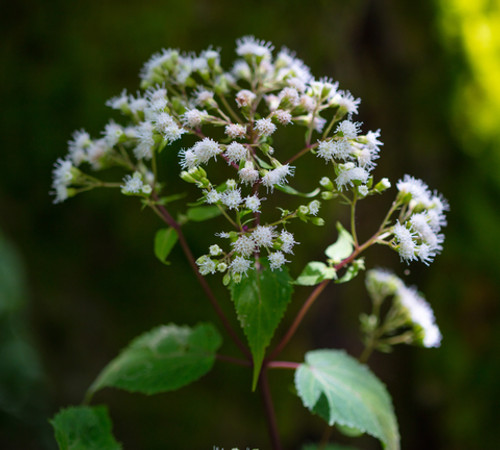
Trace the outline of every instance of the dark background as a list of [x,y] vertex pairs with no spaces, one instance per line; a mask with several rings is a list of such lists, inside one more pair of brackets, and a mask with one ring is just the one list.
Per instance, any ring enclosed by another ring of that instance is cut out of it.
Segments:
[[[367,252],[367,266],[387,265],[401,275],[408,268],[407,283],[417,283],[433,306],[444,338],[440,349],[398,348],[392,355],[374,355],[369,364],[392,392],[404,449],[500,449],[498,404],[500,396],[499,321],[500,240],[498,236],[500,177],[500,39],[498,2],[431,1],[402,3],[395,0],[317,1],[144,1],[127,5],[122,2],[21,1],[2,6],[0,52],[1,148],[0,221],[0,449],[55,449],[48,418],[63,406],[80,403],[85,391],[103,366],[135,336],[161,323],[194,324],[201,320],[216,320],[178,248],[172,253],[173,265],[167,268],[156,261],[152,252],[152,236],[161,223],[149,211],[140,211],[138,202],[114,192],[91,192],[54,207],[49,194],[53,161],[66,154],[66,143],[74,129],[84,128],[97,137],[112,113],[103,103],[126,87],[130,93],[138,89],[138,70],[154,51],[169,47],[198,52],[211,45],[222,48],[225,67],[234,59],[234,39],[250,34],[296,51],[317,77],[330,76],[362,100],[359,117],[365,130],[381,128],[384,145],[376,174],[395,181],[406,173],[419,177],[446,196],[451,204],[444,251],[430,267],[400,264],[396,255],[383,248]],[[94,402],[108,403],[116,437],[129,449],[180,449],[250,447],[269,448],[259,395],[250,394],[250,375],[241,368],[218,362],[212,372],[194,385],[176,392],[150,397],[111,390],[98,393]],[[355,356],[362,350],[357,329],[357,314],[369,306],[361,277],[348,285],[331,287],[319,299],[283,358],[300,361],[307,350],[322,347],[345,348]],[[320,438],[324,425],[303,408],[292,391],[292,373],[277,371],[270,380],[285,448],[294,448]],[[336,238],[334,223],[344,212],[324,207],[325,228],[295,227],[300,243],[290,270],[295,277],[307,260],[321,258],[322,249]],[[392,195],[360,208],[360,234],[367,236]],[[211,243],[191,224],[185,231],[199,256]],[[289,312],[296,311],[309,290],[299,287]],[[362,448],[380,448],[373,438],[350,441]],[[236,350],[227,342],[222,351],[236,355]],[[304,160],[303,174],[317,175],[307,171],[311,158]],[[215,278],[209,282],[224,296]],[[233,319],[228,299],[223,305]],[[178,164],[174,156],[164,164]]]

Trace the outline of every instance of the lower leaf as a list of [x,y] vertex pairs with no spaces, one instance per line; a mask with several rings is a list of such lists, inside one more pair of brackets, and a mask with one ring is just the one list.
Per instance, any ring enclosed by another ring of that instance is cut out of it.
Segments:
[[198,379],[212,369],[215,359],[215,353],[222,343],[221,337],[213,325],[209,324],[200,324],[192,328],[172,324],[158,327],[138,337],[116,358],[107,365],[89,389],[89,395],[104,387],[116,387],[132,392],[138,392],[149,394],[176,390]]
[[336,424],[370,434],[382,441],[385,447],[391,450],[399,450],[399,435],[397,423],[390,397],[381,381],[365,366],[342,351],[336,350],[316,350],[306,354],[306,362],[299,367],[295,374],[295,383],[298,394],[306,407],[320,416],[327,421],[330,426]]
[[80,406],[78,407],[71,407],[61,410],[50,422],[54,428],[55,436],[57,442],[60,450],[120,450],[122,447],[115,439],[112,434],[112,425],[105,406]]

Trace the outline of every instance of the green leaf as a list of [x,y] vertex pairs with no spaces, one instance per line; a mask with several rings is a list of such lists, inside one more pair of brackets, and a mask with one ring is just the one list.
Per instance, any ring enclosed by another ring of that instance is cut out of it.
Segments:
[[317,196],[320,192],[320,188],[316,188],[316,189],[308,193],[302,193],[293,188],[288,185],[275,185],[274,187],[279,190],[290,195],[300,196],[301,197],[308,198],[312,198]]
[[295,374],[295,383],[298,394],[307,408],[321,416],[329,425],[338,424],[358,429],[371,435],[382,441],[388,450],[399,450],[399,436],[397,424],[390,397],[381,381],[365,366],[342,351],[336,350],[316,350],[306,354],[306,362],[299,367]]
[[178,235],[173,228],[169,227],[158,230],[155,236],[154,247],[154,251],[157,258],[163,263],[167,265],[171,264],[166,260],[178,239]]
[[325,254],[332,260],[335,265],[351,255],[354,249],[354,241],[351,234],[347,231],[346,231],[339,221],[336,225],[339,235],[337,241],[326,249]]
[[254,363],[252,389],[255,389],[266,349],[291,299],[293,289],[292,280],[286,268],[281,270],[271,271],[267,264],[251,271],[238,284],[232,283],[230,287],[232,299],[234,303],[238,318],[249,343]]
[[311,286],[316,285],[326,279],[336,279],[336,271],[332,268],[327,266],[324,262],[313,261],[308,263],[294,283],[294,284],[306,286]]
[[105,406],[80,406],[78,407],[71,407],[61,410],[50,422],[54,429],[55,433],[55,437],[60,450],[118,450],[123,447],[116,441],[112,434],[112,424]]
[[198,207],[194,207],[187,210],[187,215],[188,219],[192,221],[199,222],[211,219],[216,217],[222,214],[221,210],[216,206],[202,206]]
[[146,394],[152,394],[175,390],[187,385],[203,376],[212,368],[215,358],[215,353],[222,343],[221,338],[214,326],[210,324],[200,324],[192,328],[171,324],[158,327],[136,338],[122,351],[120,355],[107,365],[89,389],[89,395],[106,386],[119,388],[132,392],[140,392]]

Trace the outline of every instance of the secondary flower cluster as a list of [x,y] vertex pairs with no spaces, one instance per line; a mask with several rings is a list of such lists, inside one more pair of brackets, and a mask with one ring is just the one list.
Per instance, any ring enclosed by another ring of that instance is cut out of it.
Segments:
[[422,181],[407,175],[401,180],[397,182],[397,188],[399,192],[397,200],[403,207],[399,220],[394,226],[392,232],[394,237],[393,244],[399,253],[402,260],[409,262],[418,259],[428,265],[441,250],[444,239],[441,229],[446,223],[445,211],[449,209],[448,204],[444,198],[438,194],[431,192],[426,184]]
[[[366,288],[378,310],[382,302],[388,297],[393,297],[392,304],[382,323],[376,322],[379,328],[379,338],[387,338],[387,342],[394,342],[413,343],[427,347],[439,347],[442,339],[440,331],[435,322],[434,314],[430,306],[414,287],[407,287],[402,280],[395,275],[387,271],[379,269],[367,271]],[[410,328],[410,334],[401,334],[406,328]],[[405,339],[393,339],[399,335]]]

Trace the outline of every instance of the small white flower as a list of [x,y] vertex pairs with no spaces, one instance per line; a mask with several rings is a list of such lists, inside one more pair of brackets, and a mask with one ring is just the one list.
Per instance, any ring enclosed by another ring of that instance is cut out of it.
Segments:
[[116,96],[108,100],[105,104],[110,107],[116,110],[123,110],[124,108],[128,108],[128,96],[126,92],[126,90],[123,90],[119,96]]
[[225,128],[225,134],[229,136],[231,139],[244,138],[246,134],[246,126],[239,124],[228,124]]
[[339,173],[336,180],[336,183],[339,189],[341,189],[348,185],[353,185],[353,182],[356,181],[363,184],[367,182],[369,174],[366,170],[360,167],[356,167],[354,163],[348,162],[349,163],[339,165]]
[[397,250],[400,255],[401,259],[407,262],[417,259],[416,258],[415,252],[416,248],[416,244],[414,240],[415,235],[408,229],[403,225],[397,222],[393,229],[394,236],[399,245],[398,244]]
[[167,97],[167,92],[165,88],[159,88],[153,89],[149,89],[146,96],[149,102],[148,110],[150,110],[146,112],[158,113],[163,111],[166,107],[168,102]]
[[123,180],[125,184],[121,186],[122,192],[128,194],[138,194],[142,192],[143,184],[141,174],[135,171],[133,175],[126,175]]
[[379,146],[383,145],[383,143],[377,139],[380,137],[380,129],[373,132],[374,131],[369,131],[366,135],[367,145],[371,150],[375,150],[377,151],[379,150]]
[[75,166],[79,165],[87,159],[86,149],[91,145],[91,140],[89,134],[84,130],[78,130],[73,133],[73,139],[68,142],[69,155],[72,161]]
[[214,100],[213,101],[214,94],[213,92],[205,90],[201,90],[195,93],[195,102],[198,104],[207,105],[211,104]]
[[368,291],[373,298],[381,300],[390,295],[394,295],[404,284],[398,277],[391,272],[383,269],[372,269],[367,272],[365,283]]
[[439,347],[441,342],[442,336],[435,322],[435,317],[430,305],[426,302],[424,298],[420,296],[414,288],[409,288],[405,286],[401,286],[398,290],[397,297],[408,313],[412,322],[419,327],[423,335],[422,342],[425,347]]
[[254,100],[255,100],[256,96],[252,91],[244,89],[245,90],[240,90],[236,95],[235,99],[237,104],[240,108],[243,107],[250,106]]
[[272,190],[275,185],[282,185],[287,182],[286,177],[293,174],[294,168],[286,164],[275,169],[268,171],[262,179],[263,185]]
[[281,109],[275,111],[274,115],[279,122],[283,125],[287,125],[288,124],[292,121],[292,117],[291,113],[285,110]]
[[318,141],[319,143],[317,150],[317,156],[323,158],[327,162],[331,160],[336,159],[345,160],[349,158],[351,154],[351,144],[347,140],[343,140],[332,141],[334,140],[324,141]]
[[56,194],[55,195],[54,203],[60,203],[68,198],[68,187],[74,178],[73,171],[73,167],[72,162],[68,160],[58,159],[54,165],[52,186],[54,191],[50,193]]
[[221,194],[214,189],[210,190],[211,191],[206,192],[206,203],[211,204],[217,203],[217,202],[221,200]]
[[110,150],[106,143],[104,139],[97,139],[99,140],[92,141],[91,145],[87,149],[87,160],[92,166],[95,171],[101,169],[102,165],[101,163],[103,158]]
[[251,73],[250,68],[247,62],[242,60],[237,60],[234,64],[233,68],[230,72],[238,79],[250,79],[251,75]]
[[209,257],[205,255],[201,257],[196,261],[196,262],[199,267],[200,274],[204,276],[209,274],[214,274],[216,271],[217,266],[216,262],[209,258]]
[[222,249],[216,244],[209,246],[209,252],[211,256],[217,256],[221,254],[222,253]]
[[181,167],[187,169],[191,169],[199,165],[200,163],[194,151],[190,149],[182,149],[179,153],[180,159],[180,163]]
[[230,265],[231,271],[234,273],[240,274],[245,273],[250,269],[251,265],[251,260],[249,260],[241,256],[236,256],[233,260]]
[[428,186],[422,181],[406,174],[403,179],[398,181],[396,185],[398,190],[403,196],[408,195],[412,201],[416,204],[429,205],[431,204],[431,195]]
[[358,192],[361,197],[365,197],[369,194],[369,190],[367,186],[365,185],[360,185],[362,186],[358,186]]
[[120,138],[123,134],[123,128],[119,125],[112,121],[110,121],[105,127],[103,134],[104,135],[104,139],[106,143],[109,147],[114,147],[118,142]]
[[138,112],[142,112],[146,110],[148,106],[148,101],[144,98],[140,97],[136,98],[132,96],[130,96],[129,101],[129,107],[131,112],[136,115]]
[[261,200],[256,196],[258,195],[252,195],[254,196],[250,196],[246,197],[245,202],[245,206],[253,212],[259,212],[260,204],[261,206]]
[[247,150],[245,146],[237,142],[233,142],[229,145],[228,145],[224,154],[226,156],[230,163],[238,163],[242,160],[247,158]]
[[195,108],[193,109],[187,109],[181,117],[182,122],[184,126],[191,128],[198,128],[202,125],[203,121],[207,116],[207,112],[203,110],[201,111]]
[[332,102],[333,104],[337,104],[346,110],[348,114],[358,114],[358,107],[361,101],[359,98],[355,99],[349,91],[340,91],[333,97]]
[[184,129],[180,128],[174,118],[165,112],[160,112],[153,120],[159,133],[163,135],[164,139],[169,142],[173,142],[181,137],[185,133]]
[[271,43],[257,40],[254,36],[246,36],[242,38],[237,40],[237,44],[236,53],[240,56],[255,56],[263,58],[270,58],[273,47]]
[[310,202],[308,206],[308,209],[310,214],[315,216],[318,214],[320,206],[320,202],[317,200],[313,200],[315,201]]
[[326,119],[318,115],[316,115],[313,120],[313,126],[315,130],[317,133],[321,133],[327,121],[326,120]]
[[256,247],[255,242],[250,238],[248,236],[242,235],[236,241],[232,243],[234,250],[241,255],[247,257],[251,255],[255,251]]
[[280,235],[280,239],[282,243],[281,250],[286,253],[293,253],[292,249],[295,244],[299,244],[294,239],[294,235],[286,230],[282,230]]
[[358,136],[360,124],[356,122],[356,123],[349,120],[344,120],[338,125],[336,130],[335,133],[342,133],[342,136],[346,139],[354,139]]
[[237,187],[237,183],[236,180],[232,179],[227,179],[226,181],[226,185],[227,189],[235,189]]
[[295,107],[298,106],[300,102],[300,98],[297,90],[293,87],[285,87],[285,88],[281,90],[278,96],[280,103],[283,102],[288,105],[288,103],[291,107]]
[[201,163],[207,163],[213,156],[214,160],[218,154],[221,153],[222,149],[217,142],[209,138],[205,138],[201,141],[199,141],[190,149],[195,153],[197,160]]
[[286,262],[288,262],[281,251],[277,251],[272,253],[268,256],[269,263],[270,261],[270,266],[271,270],[279,269]]
[[258,225],[252,233],[252,238],[255,242],[257,246],[262,247],[271,247],[273,244],[273,239],[276,237],[276,233],[274,231],[274,227],[270,226],[264,226]]
[[240,205],[242,201],[240,189],[230,189],[226,191],[221,195],[221,200],[223,204],[227,206],[230,209],[237,209],[239,205]]
[[254,167],[252,162],[248,160],[245,164],[245,167],[238,172],[240,178],[244,184],[247,184],[252,185],[257,181],[259,177],[259,173]]
[[154,128],[153,124],[149,121],[145,121],[140,123],[137,128],[138,144],[134,149],[134,154],[137,159],[146,159],[148,160],[152,158],[152,150],[155,144],[154,139]]

